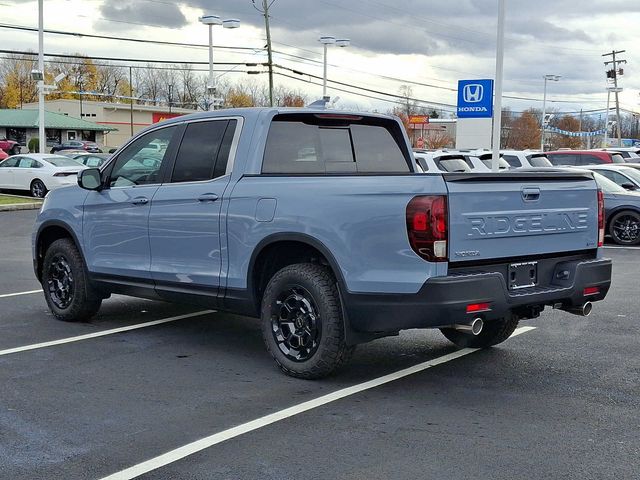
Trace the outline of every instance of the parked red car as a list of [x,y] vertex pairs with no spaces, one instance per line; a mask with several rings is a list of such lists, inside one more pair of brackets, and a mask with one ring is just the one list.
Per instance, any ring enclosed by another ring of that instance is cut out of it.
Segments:
[[608,164],[615,163],[626,163],[620,153],[604,151],[584,150],[559,150],[561,151],[546,152],[546,156],[552,164],[556,166],[573,165],[581,166],[586,165]]
[[19,144],[15,141],[6,139],[7,138],[2,138],[4,139],[0,139],[0,150],[2,150],[7,153],[11,155],[15,155],[20,153],[20,148]]

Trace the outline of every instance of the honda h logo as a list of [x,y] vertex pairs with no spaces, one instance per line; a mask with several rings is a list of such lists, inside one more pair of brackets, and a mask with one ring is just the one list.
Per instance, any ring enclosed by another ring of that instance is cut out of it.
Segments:
[[482,101],[484,96],[484,89],[483,85],[479,84],[468,84],[464,85],[463,94],[463,98],[466,103],[478,103]]
[[472,80],[460,80],[458,83],[457,108],[457,114],[458,118],[491,118],[493,114],[493,80],[489,79],[476,79]]

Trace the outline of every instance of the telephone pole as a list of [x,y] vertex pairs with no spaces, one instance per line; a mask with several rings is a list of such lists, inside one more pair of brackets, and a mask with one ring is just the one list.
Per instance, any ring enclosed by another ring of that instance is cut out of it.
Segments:
[[273,82],[273,72],[272,47],[269,19],[269,9],[276,0],[262,0],[262,8],[256,7],[256,0],[252,0],[253,5],[256,10],[263,14],[265,20],[266,38],[267,42],[268,66],[269,92],[269,103],[272,108],[274,104],[273,99],[273,91],[274,87]]
[[613,50],[612,52],[601,55],[605,57],[611,56],[613,60],[604,62],[605,66],[610,65],[613,67],[606,72],[607,79],[612,81],[614,85],[615,100],[616,106],[616,125],[618,142],[618,146],[622,147],[621,132],[621,123],[619,103],[619,99],[618,76],[622,76],[624,72],[623,68],[618,68],[620,64],[627,64],[626,60],[616,58],[616,55],[621,54],[626,52],[626,50],[617,51]]

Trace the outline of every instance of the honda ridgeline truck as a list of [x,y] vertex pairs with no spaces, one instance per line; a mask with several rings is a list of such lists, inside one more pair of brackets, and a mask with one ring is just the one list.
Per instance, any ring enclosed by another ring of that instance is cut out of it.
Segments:
[[396,117],[316,109],[251,108],[201,113],[172,119],[145,129],[120,149],[102,168],[81,171],[77,186],[50,191],[37,218],[33,235],[34,267],[50,309],[61,321],[89,320],[112,293],[187,303],[260,318],[265,345],[282,371],[299,378],[318,378],[329,374],[350,359],[356,344],[415,328],[437,328],[458,346],[488,347],[508,339],[521,319],[535,318],[547,306],[587,315],[593,301],[602,300],[610,287],[611,261],[601,257],[604,232],[602,197],[591,174],[578,171],[419,174],[401,122]]

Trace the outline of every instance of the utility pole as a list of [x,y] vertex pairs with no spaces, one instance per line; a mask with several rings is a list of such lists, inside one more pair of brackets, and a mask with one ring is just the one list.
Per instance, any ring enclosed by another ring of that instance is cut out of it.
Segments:
[[606,65],[612,65],[612,69],[606,71],[607,79],[613,80],[616,106],[616,126],[617,130],[618,146],[622,147],[621,132],[621,121],[620,114],[619,99],[618,76],[623,74],[623,68],[618,69],[619,64],[626,64],[627,60],[617,60],[616,57],[617,54],[625,53],[626,50],[617,51],[613,50],[614,51],[601,55],[604,57],[611,56],[612,60],[603,63]]
[[130,135],[133,136],[133,122],[133,100],[134,102],[133,95],[132,73],[132,66],[129,66],[129,84],[130,90],[129,88],[130,104]]
[[262,0],[262,10],[256,6],[256,0],[252,0],[253,5],[256,10],[263,14],[265,21],[266,36],[267,42],[268,66],[269,92],[269,103],[272,108],[274,104],[273,99],[273,91],[274,87],[273,82],[273,72],[272,47],[269,19],[269,9],[276,0]]

